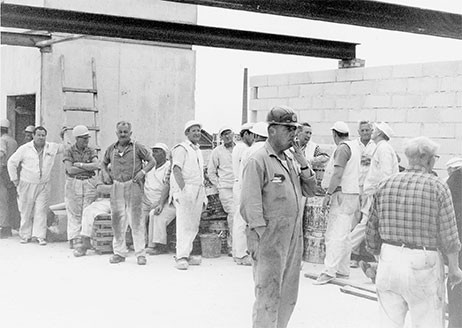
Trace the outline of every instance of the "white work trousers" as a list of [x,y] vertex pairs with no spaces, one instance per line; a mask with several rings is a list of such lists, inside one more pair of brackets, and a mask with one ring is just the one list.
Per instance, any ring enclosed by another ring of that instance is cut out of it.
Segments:
[[359,247],[363,240],[365,240],[365,233],[367,224],[369,217],[369,212],[372,202],[372,196],[363,196],[363,202],[361,205],[361,220],[354,228],[350,233],[349,236],[351,244],[352,252],[359,255]]
[[176,215],[176,235],[177,239],[176,244],[176,259],[189,258],[193,246],[193,242],[199,230],[200,221],[203,205],[205,198],[205,190],[203,186],[186,184],[182,191],[175,194],[174,199],[175,199]]
[[95,218],[99,215],[103,215],[105,214],[109,215],[111,213],[110,200],[109,198],[103,198],[95,201],[88,206],[84,208],[82,215],[82,223],[81,236],[92,237],[93,231],[93,226]]
[[149,230],[148,247],[154,247],[154,243],[162,244],[167,245],[167,226],[175,219],[176,215],[176,208],[171,204],[166,204],[162,211],[159,215],[155,215],[153,209],[149,214]]
[[227,214],[227,220],[229,232],[227,239],[228,250],[232,250],[232,244],[233,234],[232,236],[233,228],[233,224],[234,214],[236,210],[233,192],[233,188],[219,188],[218,190],[219,194],[219,198],[224,210]]
[[136,257],[146,255],[145,251],[146,229],[145,218],[142,214],[141,207],[142,203],[143,189],[143,183],[135,183],[131,180],[126,182],[114,181],[111,197],[111,209],[112,225],[114,234],[113,243],[113,253],[125,257],[126,257],[128,252],[126,244],[126,234],[127,226],[130,224]]
[[406,314],[409,311],[413,328],[444,328],[444,314],[445,287],[444,282],[444,268],[441,254],[437,251],[411,249],[383,243],[381,250],[376,279],[376,285],[380,311],[381,327],[396,328],[404,326]]
[[20,181],[17,188],[18,196],[18,204],[21,216],[21,220],[19,232],[20,238],[27,239],[33,237],[45,239],[47,230],[47,213],[49,206],[50,183],[39,183],[39,184]]
[[234,258],[242,258],[247,255],[247,240],[246,231],[247,223],[243,219],[240,213],[240,202],[241,186],[239,182],[235,182],[233,189],[234,196],[235,202],[235,211],[233,220],[232,233],[233,237],[232,242],[232,250]]
[[71,240],[79,236],[82,228],[82,215],[83,209],[92,203],[96,198],[96,184],[95,179],[91,178],[84,180],[68,177],[66,177],[65,190],[65,201],[67,216],[67,232],[68,240]]
[[336,277],[336,273],[344,275],[349,275],[350,271],[350,267],[351,243],[349,235],[353,218],[354,218],[355,212],[359,206],[359,194],[345,194],[341,192],[336,192],[332,195],[329,213],[327,221],[327,227],[325,235],[326,255],[324,262],[325,266],[325,271],[329,276]]

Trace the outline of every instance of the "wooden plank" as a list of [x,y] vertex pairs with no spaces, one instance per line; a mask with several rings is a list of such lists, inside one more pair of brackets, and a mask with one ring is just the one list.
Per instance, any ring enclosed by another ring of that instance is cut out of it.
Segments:
[[77,88],[67,87],[63,87],[62,90],[63,92],[76,93],[90,93],[94,94],[98,91],[92,88]]
[[[367,292],[376,293],[375,285],[371,288],[366,287],[366,286],[355,283],[345,279],[343,279],[335,278],[328,283],[336,285],[343,287],[344,286],[350,286]],[[316,280],[319,275],[320,274],[309,273],[305,273],[304,276],[311,279]]]
[[66,111],[79,112],[77,111],[84,112],[98,112],[98,109],[97,109],[93,107],[84,107],[70,106],[66,106],[62,108],[64,109],[62,110]]

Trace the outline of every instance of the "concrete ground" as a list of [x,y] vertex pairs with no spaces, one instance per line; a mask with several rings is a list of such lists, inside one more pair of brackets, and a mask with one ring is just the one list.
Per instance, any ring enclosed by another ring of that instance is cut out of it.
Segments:
[[[173,254],[148,257],[148,265],[139,267],[133,255],[124,263],[114,265],[108,262],[109,255],[98,255],[91,251],[87,257],[75,258],[66,243],[54,243],[43,246],[33,243],[22,245],[17,237],[0,240],[0,327],[8,328],[37,327],[56,327],[77,328],[86,327],[117,328],[121,327],[140,328],[148,327],[235,328],[251,327],[251,312],[254,299],[251,267],[236,266],[230,257],[223,256],[216,259],[204,259],[201,266],[193,266],[187,271],[179,271],[174,268]],[[341,293],[338,286],[332,285],[318,286],[312,285],[312,280],[301,276],[298,303],[289,324],[289,328],[327,328],[334,327],[349,328],[376,327],[378,323],[378,307],[377,302]],[[359,269],[353,269],[351,280],[373,287]],[[303,272],[320,272],[323,266],[304,263]]]

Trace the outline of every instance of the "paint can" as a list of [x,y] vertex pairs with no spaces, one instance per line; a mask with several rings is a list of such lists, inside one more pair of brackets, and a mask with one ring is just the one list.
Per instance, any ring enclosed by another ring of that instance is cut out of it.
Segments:
[[201,234],[200,237],[202,253],[203,258],[215,258],[220,257],[222,244],[221,243],[221,239],[219,235],[215,233],[208,233],[204,234]]

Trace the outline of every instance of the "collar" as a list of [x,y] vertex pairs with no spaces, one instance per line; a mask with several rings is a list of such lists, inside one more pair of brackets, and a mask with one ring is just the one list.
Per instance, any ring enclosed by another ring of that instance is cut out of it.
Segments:
[[75,150],[79,152],[85,152],[89,150],[89,148],[87,145],[83,150],[79,150],[75,142],[71,147],[71,149]]
[[[275,152],[274,150],[268,141],[265,141],[265,142],[264,146],[267,152],[270,157],[274,157],[281,161],[281,160]],[[292,157],[288,155],[290,152],[288,154],[288,150],[283,151],[283,152],[285,156],[285,160],[292,160]]]
[[[132,139],[131,138],[129,142],[128,142],[127,146],[131,144],[132,146],[134,143]],[[115,144],[114,142],[114,148],[115,148],[119,145],[119,141],[118,140]]]
[[425,167],[420,165],[413,165],[406,169],[406,172],[410,172],[425,173],[429,173]]
[[198,144],[196,144],[192,143],[189,139],[185,139],[187,140],[185,141],[187,145],[188,145],[195,150],[196,150],[200,149],[200,145]]

